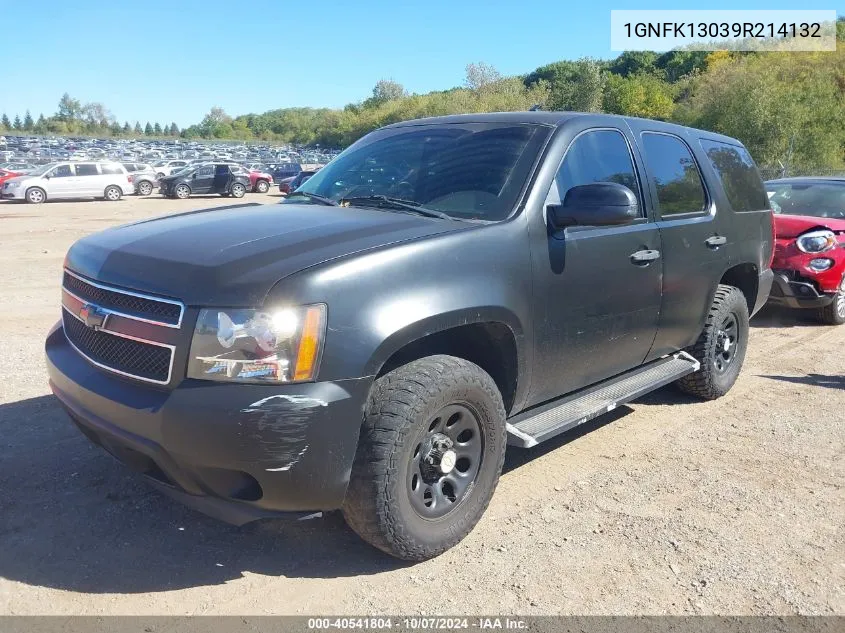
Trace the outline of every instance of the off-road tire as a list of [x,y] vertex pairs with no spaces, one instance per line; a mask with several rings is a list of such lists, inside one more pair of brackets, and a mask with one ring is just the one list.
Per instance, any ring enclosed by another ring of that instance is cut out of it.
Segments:
[[832,301],[829,305],[822,308],[817,311],[817,317],[820,322],[830,325],[840,325],[845,324],[845,277],[844,275],[837,292]]
[[[745,357],[748,342],[749,326],[748,304],[744,295],[738,288],[720,284],[717,289],[702,332],[693,347],[687,350],[701,365],[699,370],[680,379],[676,383],[681,390],[689,394],[705,400],[713,400],[725,395],[737,380]],[[717,341],[720,326],[731,313],[735,317],[738,333],[738,338],[733,358],[723,373],[717,370],[715,363],[718,352]]]
[[[395,369],[376,380],[367,403],[359,443],[343,508],[345,521],[364,541],[398,558],[419,561],[437,556],[460,542],[474,527],[487,507],[498,482],[503,463],[506,443],[505,413],[501,395],[491,377],[478,366],[466,360],[446,355],[435,355],[411,362]],[[428,421],[444,407],[451,404],[463,405],[475,414],[482,436],[481,460],[475,479],[454,508],[436,520],[422,517],[411,505],[407,482],[411,461],[419,440],[428,430]]]

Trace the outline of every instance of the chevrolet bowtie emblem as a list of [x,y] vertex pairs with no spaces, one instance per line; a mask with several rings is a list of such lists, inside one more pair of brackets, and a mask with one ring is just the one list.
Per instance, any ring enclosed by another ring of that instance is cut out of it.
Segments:
[[101,328],[105,321],[106,313],[100,310],[96,305],[86,304],[82,306],[79,312],[79,317],[88,327],[96,330]]

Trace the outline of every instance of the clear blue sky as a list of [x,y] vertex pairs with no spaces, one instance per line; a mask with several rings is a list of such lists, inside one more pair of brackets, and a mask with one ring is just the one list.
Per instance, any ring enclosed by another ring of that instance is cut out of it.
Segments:
[[[234,115],[292,106],[337,107],[366,98],[379,78],[392,78],[418,93],[461,85],[466,64],[484,60],[506,75],[524,73],[549,62],[588,56],[610,59],[610,9],[690,9],[681,2],[634,2],[623,0],[416,0],[369,0],[253,1],[187,0],[135,2],[119,0],[43,0],[35,4],[18,0],[1,2],[3,66],[0,87],[0,110],[12,118],[29,108],[34,116],[54,114],[59,97],[66,91],[83,102],[101,102],[121,121],[176,122],[181,128],[198,121],[214,105]],[[741,3],[712,0],[707,9],[832,9],[836,2],[800,7],[793,1],[771,0]]]

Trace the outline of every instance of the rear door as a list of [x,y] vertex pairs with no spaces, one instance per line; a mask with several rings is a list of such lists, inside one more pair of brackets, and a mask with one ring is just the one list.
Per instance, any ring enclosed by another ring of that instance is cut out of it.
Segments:
[[699,335],[713,298],[716,286],[726,267],[725,247],[731,238],[723,225],[730,219],[719,212],[713,196],[706,185],[700,164],[692,147],[695,139],[678,129],[665,130],[646,120],[630,119],[629,124],[634,129],[644,157],[648,185],[653,199],[663,248],[663,292],[658,330],[649,360],[692,345]]
[[211,193],[223,193],[228,191],[230,182],[232,175],[231,167],[226,164],[217,164],[215,169]]
[[75,174],[76,176],[74,184],[75,194],[81,196],[102,196],[106,185],[103,184],[103,179],[96,163],[79,163],[75,165]]

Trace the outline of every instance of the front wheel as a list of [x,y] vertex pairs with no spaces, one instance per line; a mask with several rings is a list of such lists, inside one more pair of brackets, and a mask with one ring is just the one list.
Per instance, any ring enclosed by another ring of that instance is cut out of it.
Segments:
[[677,383],[682,391],[706,400],[713,400],[726,394],[737,380],[746,354],[749,331],[749,316],[746,298],[738,288],[719,284],[707,316],[703,330],[694,346],[688,351],[701,365],[699,370],[680,379]]
[[256,182],[255,188],[256,192],[264,194],[268,192],[270,187],[269,183],[265,180],[260,180]]
[[242,198],[245,194],[246,190],[243,184],[236,183],[232,185],[230,191],[231,195],[235,198]]
[[190,188],[184,184],[179,184],[175,189],[175,194],[177,198],[182,199],[187,199],[190,195]]
[[456,357],[437,355],[411,362],[379,378],[373,386],[367,405],[358,448],[343,509],[344,517],[351,528],[368,543],[398,558],[419,561],[437,556],[458,543],[475,527],[490,501],[501,473],[506,445],[505,414],[502,398],[492,378],[477,365]]
[[834,325],[840,325],[845,324],[845,274],[832,301],[828,306],[818,310],[817,315],[818,319],[825,324]]
[[42,189],[35,187],[28,189],[25,196],[26,201],[33,204],[40,204],[46,200],[46,193]]

